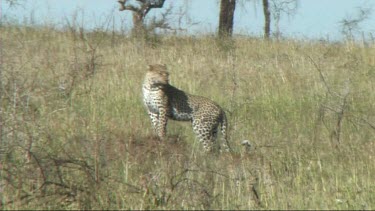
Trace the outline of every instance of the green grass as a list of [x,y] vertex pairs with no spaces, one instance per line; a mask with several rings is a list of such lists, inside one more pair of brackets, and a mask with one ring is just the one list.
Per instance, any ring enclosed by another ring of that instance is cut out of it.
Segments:
[[[367,47],[350,42],[339,44],[294,40],[274,41],[236,37],[233,43],[220,43],[212,37],[162,37],[146,42],[100,32],[84,34],[84,38],[72,32],[60,32],[47,27],[37,28],[5,25],[0,27],[2,48],[2,67],[1,72],[2,94],[1,103],[3,127],[1,137],[1,208],[6,209],[375,209],[375,144],[374,140],[375,130],[375,50],[373,42]],[[160,143],[154,136],[150,121],[142,104],[141,85],[147,64],[166,63],[169,69],[172,85],[194,94],[208,97],[220,104],[227,113],[229,121],[229,140],[234,150],[233,154],[212,155],[203,153],[202,147],[196,140],[189,123],[170,121],[168,127],[168,140]],[[244,140],[251,140],[252,148],[248,151],[240,144]]]

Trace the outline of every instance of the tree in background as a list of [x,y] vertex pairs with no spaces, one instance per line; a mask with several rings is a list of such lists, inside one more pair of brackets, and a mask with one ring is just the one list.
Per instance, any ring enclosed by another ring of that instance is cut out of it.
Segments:
[[281,32],[279,27],[279,23],[281,19],[282,15],[286,15],[290,17],[296,14],[298,7],[298,0],[271,0],[270,3],[270,13],[272,16],[274,23],[275,30],[274,34],[278,39],[281,35]]
[[236,0],[221,0],[220,6],[219,25],[218,33],[220,38],[230,37],[232,35],[233,29],[234,12],[235,10]]
[[372,12],[372,8],[370,7],[360,7],[362,8],[357,8],[357,9],[356,13],[350,16],[349,15],[341,21],[339,22],[341,26],[341,31],[344,36],[349,40],[354,40],[356,34],[361,31],[359,30],[361,29],[360,24],[369,19]]
[[5,0],[5,3],[8,3],[10,7],[17,5],[19,5],[19,0]]
[[271,19],[271,15],[269,7],[269,1],[267,0],[263,0],[263,11],[265,20],[264,27],[264,37],[267,39],[271,38],[270,37],[270,29]]
[[138,5],[127,3],[128,0],[117,0],[120,5],[120,11],[129,10],[133,12],[133,27],[132,34],[135,35],[143,34],[145,33],[144,20],[149,11],[154,8],[162,8],[164,4],[165,0],[136,0],[136,1]]

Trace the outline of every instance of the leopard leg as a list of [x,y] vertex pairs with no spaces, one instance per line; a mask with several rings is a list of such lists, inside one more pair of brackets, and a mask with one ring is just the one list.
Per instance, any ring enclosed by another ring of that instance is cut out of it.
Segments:
[[158,119],[158,115],[157,113],[153,113],[149,111],[148,110],[148,114],[151,120],[154,131],[157,133],[158,129],[156,128],[158,128],[158,124],[159,120]]
[[157,129],[157,133],[160,139],[163,140],[165,139],[166,135],[167,122],[168,120],[167,114],[167,110],[163,107],[159,109],[159,115]]
[[213,127],[210,123],[202,121],[198,119],[194,120],[193,121],[193,130],[199,140],[203,145],[205,152],[212,152],[216,138],[217,134],[217,126],[215,127]]

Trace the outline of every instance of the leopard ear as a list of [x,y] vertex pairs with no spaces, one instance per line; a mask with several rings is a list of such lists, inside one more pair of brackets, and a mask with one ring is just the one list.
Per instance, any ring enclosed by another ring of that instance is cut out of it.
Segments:
[[153,69],[153,65],[148,65],[147,68],[148,70],[152,70]]

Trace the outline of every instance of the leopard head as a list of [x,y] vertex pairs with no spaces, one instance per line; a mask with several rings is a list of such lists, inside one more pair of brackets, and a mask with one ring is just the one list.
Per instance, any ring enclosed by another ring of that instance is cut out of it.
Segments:
[[167,72],[167,68],[165,64],[151,64],[153,65],[148,65],[148,70],[146,74],[145,80],[152,86],[161,86],[169,84],[169,73]]

